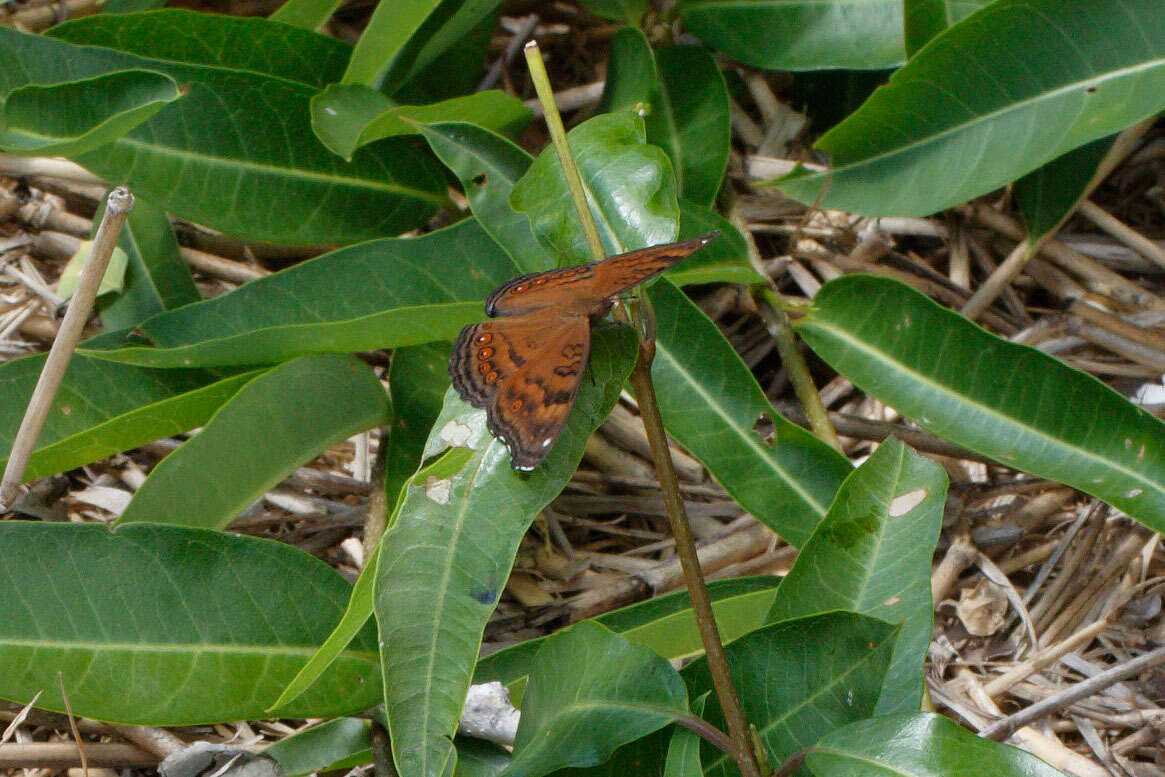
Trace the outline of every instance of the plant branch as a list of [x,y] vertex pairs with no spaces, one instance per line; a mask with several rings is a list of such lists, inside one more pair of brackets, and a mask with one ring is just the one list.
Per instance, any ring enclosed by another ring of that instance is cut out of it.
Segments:
[[760,293],[760,311],[768,330],[775,340],[782,363],[785,367],[791,383],[805,413],[813,433],[839,452],[844,452],[840,441],[814,384],[807,365],[794,339],[789,320],[779,300],[771,290],[763,289]]
[[12,505],[41,431],[92,308],[111,256],[125,221],[134,203],[134,197],[126,187],[117,187],[107,197],[107,206],[69,306],[45,362],[13,444],[0,486],[0,513]]
[[697,715],[687,715],[675,718],[676,724],[693,732],[720,750],[730,755],[733,753],[733,744],[727,734]]
[[[649,441],[669,520],[718,699],[728,725],[731,752],[743,777],[760,777],[761,773],[753,748],[749,727],[744,717],[729,669],[708,593],[701,571],[694,540],[687,518],[651,378],[651,365],[654,355],[654,319],[649,305],[642,305],[635,310],[633,316],[640,332],[638,357],[629,380],[636,396]],[[600,261],[606,258],[591,212],[586,202],[585,191],[570,150],[537,43],[532,41],[524,47],[527,62],[560,161],[594,259]]]
[[531,78],[540,102],[543,106],[546,123],[576,209],[579,215],[590,252],[594,261],[600,261],[606,258],[601,239],[588,205],[581,177],[570,150],[564,126],[557,108],[548,75],[536,41],[531,39],[523,48]]

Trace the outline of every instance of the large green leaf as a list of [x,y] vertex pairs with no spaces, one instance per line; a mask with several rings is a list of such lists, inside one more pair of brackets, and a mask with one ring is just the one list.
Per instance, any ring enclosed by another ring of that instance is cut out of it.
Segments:
[[364,363],[345,354],[320,354],[301,357],[281,365],[253,379],[217,411],[201,432],[158,464],[135,494],[118,523],[147,522],[221,529],[228,525],[244,508],[300,466],[329,446],[389,419],[388,400],[378,380]]
[[688,713],[687,694],[683,681],[668,661],[645,647],[637,646],[595,622],[584,622],[547,640],[534,660],[514,746],[513,760],[505,773],[508,777],[537,777],[557,768],[593,766],[609,757],[616,748],[659,729],[676,718]]
[[933,609],[930,584],[931,559],[941,526],[946,490],[946,474],[936,463],[918,456],[898,440],[889,439],[860,467],[845,480],[829,512],[803,547],[788,575],[783,580],[767,619],[773,622],[831,610],[849,610],[903,625],[876,709],[878,714],[919,711],[924,689],[922,670],[931,636]]
[[608,77],[602,103],[605,111],[634,111],[644,116],[648,141],[663,148],[672,161],[681,197],[694,203],[709,205],[714,201],[727,163],[730,135],[729,99],[723,77],[713,58],[704,48],[696,46],[672,46],[653,52],[644,34],[638,29],[627,27],[619,29],[612,41]]
[[12,154],[51,156],[63,156],[80,154],[114,141],[152,117],[168,104],[182,97],[180,89],[170,76],[146,70],[124,70],[83,79],[44,86],[31,84],[12,90],[3,102],[3,111],[0,115],[0,150]]
[[[118,245],[128,255],[129,263],[124,289],[116,298],[98,298],[102,326],[107,330],[131,329],[154,314],[198,301],[201,297],[186,263],[182,260],[170,221],[164,212],[143,198],[137,198],[120,235]],[[93,220],[99,224],[100,215]]]
[[483,228],[512,256],[516,265],[527,273],[551,269],[555,263],[535,238],[528,218],[511,207],[509,199],[513,188],[529,168],[533,158],[511,141],[480,127],[462,123],[436,123],[421,128],[433,151],[461,182],[471,209]]
[[678,6],[683,25],[706,44],[750,65],[774,70],[881,69],[896,66],[904,60],[902,0],[835,0],[825,3],[814,0],[681,0]]
[[397,2],[383,3],[376,7],[363,32],[353,52],[342,80],[343,84],[359,84],[380,89],[394,61],[407,53],[406,47],[410,40],[419,34],[428,19],[439,11],[440,7],[456,4],[450,0],[397,0]]
[[[88,17],[54,28],[55,35],[88,45],[0,29],[0,57],[12,65],[0,71],[0,98],[27,84],[53,85],[125,70],[146,69],[163,73],[184,86],[187,92],[124,137],[73,159],[104,177],[124,183],[168,210],[227,232],[278,242],[346,242],[395,233],[415,226],[444,201],[441,175],[434,160],[409,139],[390,139],[361,150],[349,164],[335,157],[313,137],[307,106],[316,86],[255,71],[201,63],[215,39],[182,38],[179,52],[150,58],[99,47],[116,45],[117,37],[108,28],[137,19],[133,14]],[[301,36],[307,33],[279,25]]]
[[[87,464],[119,452],[200,426],[254,374],[221,378],[207,372],[194,370],[158,370],[118,364],[74,354],[38,439],[38,445],[24,476],[28,481]],[[44,353],[0,364],[0,462],[6,459],[45,360]]]
[[470,409],[450,390],[426,451],[430,457],[453,445],[436,463],[419,472],[407,489],[393,525],[382,540],[375,604],[382,645],[383,671],[395,762],[401,774],[440,777],[451,767],[454,756],[452,741],[477,656],[480,637],[506,582],[520,540],[536,513],[557,495],[576,468],[586,440],[616,400],[634,358],[634,336],[627,328],[597,330],[591,361],[568,425],[544,463],[528,474],[512,471],[507,447],[486,431],[484,411]]
[[[141,725],[184,725],[265,717],[265,708],[323,640],[344,608],[350,586],[326,564],[288,545],[260,539],[178,527],[138,525],[111,532],[102,525],[52,524],[9,521],[0,524],[0,595],[7,604],[0,626],[0,696],[25,704],[40,692],[38,707],[63,712],[62,685],[74,715]],[[324,717],[360,711],[376,703],[378,692],[374,629],[366,628],[317,684],[280,713],[290,717]]]
[[101,46],[151,59],[241,71],[278,78],[322,88],[340,78],[352,51],[350,45],[334,37],[322,35],[268,19],[196,12],[184,9],[167,9],[143,13],[126,13],[116,17],[94,16],[52,27],[49,35],[81,45]]
[[140,331],[159,347],[131,347],[91,352],[104,359],[163,366],[271,363],[312,352],[348,352],[409,345],[453,338],[464,324],[482,318],[482,300],[498,285],[519,272],[508,256],[472,218],[419,238],[373,240],[335,251],[276,274],[248,283],[228,294],[155,317],[141,325]]
[[[680,591],[599,615],[594,620],[626,638],[631,643],[648,647],[670,661],[694,657],[702,653],[703,648],[687,592]],[[778,581],[769,576],[712,581],[707,584],[722,639],[727,642],[752,631],[763,624],[764,617],[774,597],[774,589]],[[515,703],[520,703],[531,663],[538,650],[547,637],[526,641],[483,658],[475,668],[474,683],[498,681],[506,685]]]
[[989,3],[991,0],[904,0],[903,6],[904,37],[907,56],[911,57],[928,42],[947,28]]
[[[843,456],[807,432],[776,413],[744,363],[718,329],[700,309],[665,279],[652,285],[646,294],[654,307],[657,324],[657,348],[652,373],[663,419],[670,434],[707,467],[739,504],[795,546],[803,544],[827,510],[839,485],[852,468]],[[755,429],[760,421],[774,424],[771,440]]]
[[[1165,28],[1165,5],[1157,0],[1115,0],[1110,4],[1087,0],[998,0],[933,39],[853,116],[822,137],[817,147],[831,156],[831,168],[823,173],[796,173],[778,182],[782,191],[806,203],[871,215],[919,216],[933,213],[997,188],[1075,148],[1124,128],[1165,108],[1165,36],[1145,33]],[[1038,56],[1018,56],[1016,52],[1038,52]]]
[[797,324],[797,331],[823,359],[867,393],[889,404],[930,432],[1013,467],[1059,481],[1099,497],[1156,530],[1165,529],[1165,424],[1096,379],[1032,348],[1003,341],[898,281],[872,276],[848,275],[826,284],[816,296],[814,310]]
[[[660,148],[646,144],[646,133],[642,119],[629,112],[596,116],[575,128],[568,134],[568,141],[580,173],[597,227],[609,255],[674,240],[679,215],[674,177],[667,156]],[[591,257],[554,148],[545,148],[513,190],[511,201],[514,209],[528,214],[536,238],[563,266],[590,261]]]
[[883,775],[887,777],[977,777],[982,774],[997,777],[1066,777],[1063,773],[1028,752],[977,736],[944,717],[932,714],[914,714],[877,718],[856,722],[827,734],[806,754],[806,764],[816,777],[852,777],[856,775]]
[[[745,717],[767,750],[769,764],[780,764],[833,729],[873,715],[898,630],[882,621],[853,613],[831,612],[773,624],[751,633],[725,646],[728,663]],[[713,689],[706,659],[701,658],[682,670],[691,697],[696,697]],[[738,773],[730,755],[717,751],[704,759],[705,774],[709,777],[727,777]],[[705,718],[723,729],[723,719],[715,696],[708,699]]]
[[313,128],[320,139],[336,154],[349,159],[357,148],[385,138],[419,133],[418,123],[449,122],[465,122],[515,137],[521,134],[533,114],[522,102],[498,90],[483,91],[426,105],[401,105],[371,88],[353,84],[335,84],[316,95],[311,102]]

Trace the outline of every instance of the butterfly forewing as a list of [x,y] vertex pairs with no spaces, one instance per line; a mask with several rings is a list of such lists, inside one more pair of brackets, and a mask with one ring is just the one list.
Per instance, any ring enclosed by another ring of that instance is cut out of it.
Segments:
[[716,232],[685,241],[650,247],[618,255],[596,263],[577,265],[550,271],[525,275],[512,279],[493,292],[486,302],[486,314],[492,316],[510,316],[550,307],[567,307],[573,312],[589,313],[593,309],[600,308],[603,301],[664,271],[701,248],[715,237]]
[[544,459],[565,426],[576,397],[589,358],[591,317],[599,317],[610,307],[612,297],[665,270],[711,241],[716,233],[689,240],[630,252],[599,262],[517,277],[500,286],[486,301],[486,314],[496,319],[464,328],[457,339],[450,359],[449,372],[455,389],[467,403],[486,410],[489,431],[507,444],[514,469],[531,470]]
[[589,354],[590,341],[589,320],[584,316],[564,316],[557,310],[550,309],[465,327],[457,340],[450,363],[450,373],[455,389],[472,406],[486,408],[489,430],[508,444],[514,469],[532,469],[544,458],[564,426],[576,396]]

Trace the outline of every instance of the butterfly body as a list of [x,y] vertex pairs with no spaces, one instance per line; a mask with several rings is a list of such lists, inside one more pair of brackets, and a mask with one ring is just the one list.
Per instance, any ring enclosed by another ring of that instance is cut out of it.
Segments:
[[456,341],[448,368],[454,387],[466,402],[487,411],[487,424],[492,433],[507,444],[514,469],[531,470],[543,460],[562,431],[575,400],[589,357],[591,324],[606,315],[617,295],[660,273],[712,241],[716,232],[690,240],[633,251],[597,262],[515,277],[495,290],[486,301],[485,311],[493,320],[464,327]]

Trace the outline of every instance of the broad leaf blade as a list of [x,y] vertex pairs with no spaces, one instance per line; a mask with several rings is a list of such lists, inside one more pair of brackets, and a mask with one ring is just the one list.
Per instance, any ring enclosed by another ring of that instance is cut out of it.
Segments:
[[816,777],[850,777],[857,774],[876,774],[891,777],[973,777],[979,775],[998,777],[1066,777],[1062,773],[1028,752],[977,736],[948,719],[934,714],[915,714],[876,718],[854,723],[827,734],[806,754],[806,763]]
[[826,3],[809,0],[682,0],[678,6],[683,26],[708,45],[750,65],[774,70],[814,70],[837,68],[860,70],[883,69],[899,65],[905,58],[902,39],[902,0],[836,0]]
[[636,646],[595,622],[583,622],[571,629],[552,636],[543,645],[533,663],[529,685],[523,701],[522,714],[514,744],[514,755],[506,777],[537,777],[558,768],[592,766],[605,760],[620,746],[658,730],[688,710],[685,685],[668,661],[646,648]]
[[228,294],[155,317],[139,328],[158,348],[135,347],[91,352],[93,356],[125,362],[170,366],[272,363],[307,353],[359,351],[410,345],[453,338],[464,324],[482,318],[482,300],[499,284],[518,273],[510,258],[471,218],[420,238],[375,240],[333,252],[247,284]]
[[[1118,131],[1165,108],[1165,36],[1144,33],[1165,28],[1165,5],[1155,0],[1125,0],[1113,6],[1087,0],[998,0],[931,41],[854,115],[822,137],[817,147],[832,157],[832,168],[824,173],[796,174],[777,182],[783,192],[805,203],[871,215],[921,216],[933,213],[997,188],[1075,148]],[[1015,51],[1040,50],[1038,59],[1016,61]]]
[[[326,636],[347,602],[349,585],[327,565],[293,547],[266,540],[177,527],[138,525],[111,532],[102,525],[0,522],[0,595],[9,604],[0,625],[0,696],[25,704],[41,691],[38,707],[65,712],[59,686],[63,685],[74,715],[140,725],[185,725],[265,717],[265,709]],[[321,680],[282,713],[289,717],[322,717],[356,712],[377,703],[375,632],[367,628]]]
[[[670,434],[707,467],[742,506],[793,545],[802,545],[827,510],[839,485],[852,468],[844,457],[807,432],[776,413],[744,363],[716,327],[691,301],[665,280],[652,285],[647,294],[653,306],[657,322],[657,349],[652,371],[663,419]],[[772,442],[767,442],[754,427],[763,420],[775,424]]]
[[439,776],[452,766],[454,734],[477,656],[479,639],[508,577],[518,544],[537,511],[557,495],[578,464],[586,439],[614,404],[633,360],[634,336],[627,328],[596,331],[591,361],[568,425],[544,463],[528,475],[512,471],[506,446],[489,435],[482,410],[471,410],[450,391],[426,451],[431,456],[455,443],[436,463],[418,473],[405,494],[394,523],[382,540],[375,605],[383,645],[383,671],[395,762],[402,774]]
[[815,310],[795,326],[815,352],[866,392],[892,406],[930,432],[1013,467],[1071,485],[1106,501],[1157,531],[1165,527],[1165,425],[1098,380],[1032,348],[1004,341],[896,280],[852,274],[826,284],[815,298]]
[[[323,354],[302,357],[281,365],[253,379],[217,411],[200,433],[156,466],[119,519],[119,524],[146,522],[220,529],[226,527],[243,509],[301,465],[328,447],[387,420],[389,414],[387,396],[365,363],[347,355]],[[199,476],[213,478],[213,482],[199,482]]]
[[[674,240],[679,216],[674,177],[666,154],[657,147],[647,144],[643,121],[633,113],[599,115],[574,128],[567,137],[583,181],[594,218],[608,255]],[[534,234],[547,251],[556,256],[561,266],[586,262],[591,259],[577,216],[574,211],[563,174],[553,148],[547,148],[540,153],[524,177],[514,188],[511,200],[514,209],[528,214]]]
[[1016,205],[1023,215],[1025,227],[1029,240],[1037,240],[1054,229],[1075,210],[1088,185],[1097,172],[1098,166],[1113,145],[1114,136],[1109,136],[1077,148],[1050,162],[1015,182],[1012,192]]
[[[771,624],[725,646],[735,687],[748,690],[740,694],[744,715],[768,750],[769,763],[782,763],[796,752],[813,744],[824,734],[840,726],[873,715],[898,630],[882,621],[852,613],[834,612]],[[700,659],[682,670],[691,697],[713,689],[705,658]],[[724,777],[738,773],[730,756],[718,751],[703,764],[708,777]],[[719,726],[723,723],[715,697],[709,697],[706,718]]]
[[[117,297],[108,300],[98,299],[102,326],[107,330],[130,329],[155,314],[199,301],[201,296],[181,255],[169,219],[164,212],[146,200],[139,197],[129,215],[117,244],[129,257],[129,266],[124,290]],[[100,215],[94,218],[95,225],[100,219]]]
[[877,707],[877,714],[918,711],[923,697],[923,665],[931,638],[933,610],[930,585],[931,560],[940,529],[946,492],[946,475],[939,465],[917,455],[900,442],[891,438],[845,480],[830,510],[801,550],[793,567],[782,582],[767,619],[777,621],[833,610],[850,610],[903,626]]
[[182,96],[178,86],[169,75],[147,70],[124,70],[81,80],[43,86],[31,84],[11,91],[3,104],[3,111],[0,115],[0,149],[9,154],[49,156],[65,156],[81,154],[116,140],[151,118],[163,108]]
[[[219,379],[211,373],[194,370],[158,370],[118,364],[74,354],[38,441],[38,446],[25,473],[26,481],[65,471],[131,448],[202,425],[217,409],[255,375],[251,373]],[[44,362],[45,354],[10,361],[0,367],[0,462],[6,459]]]

